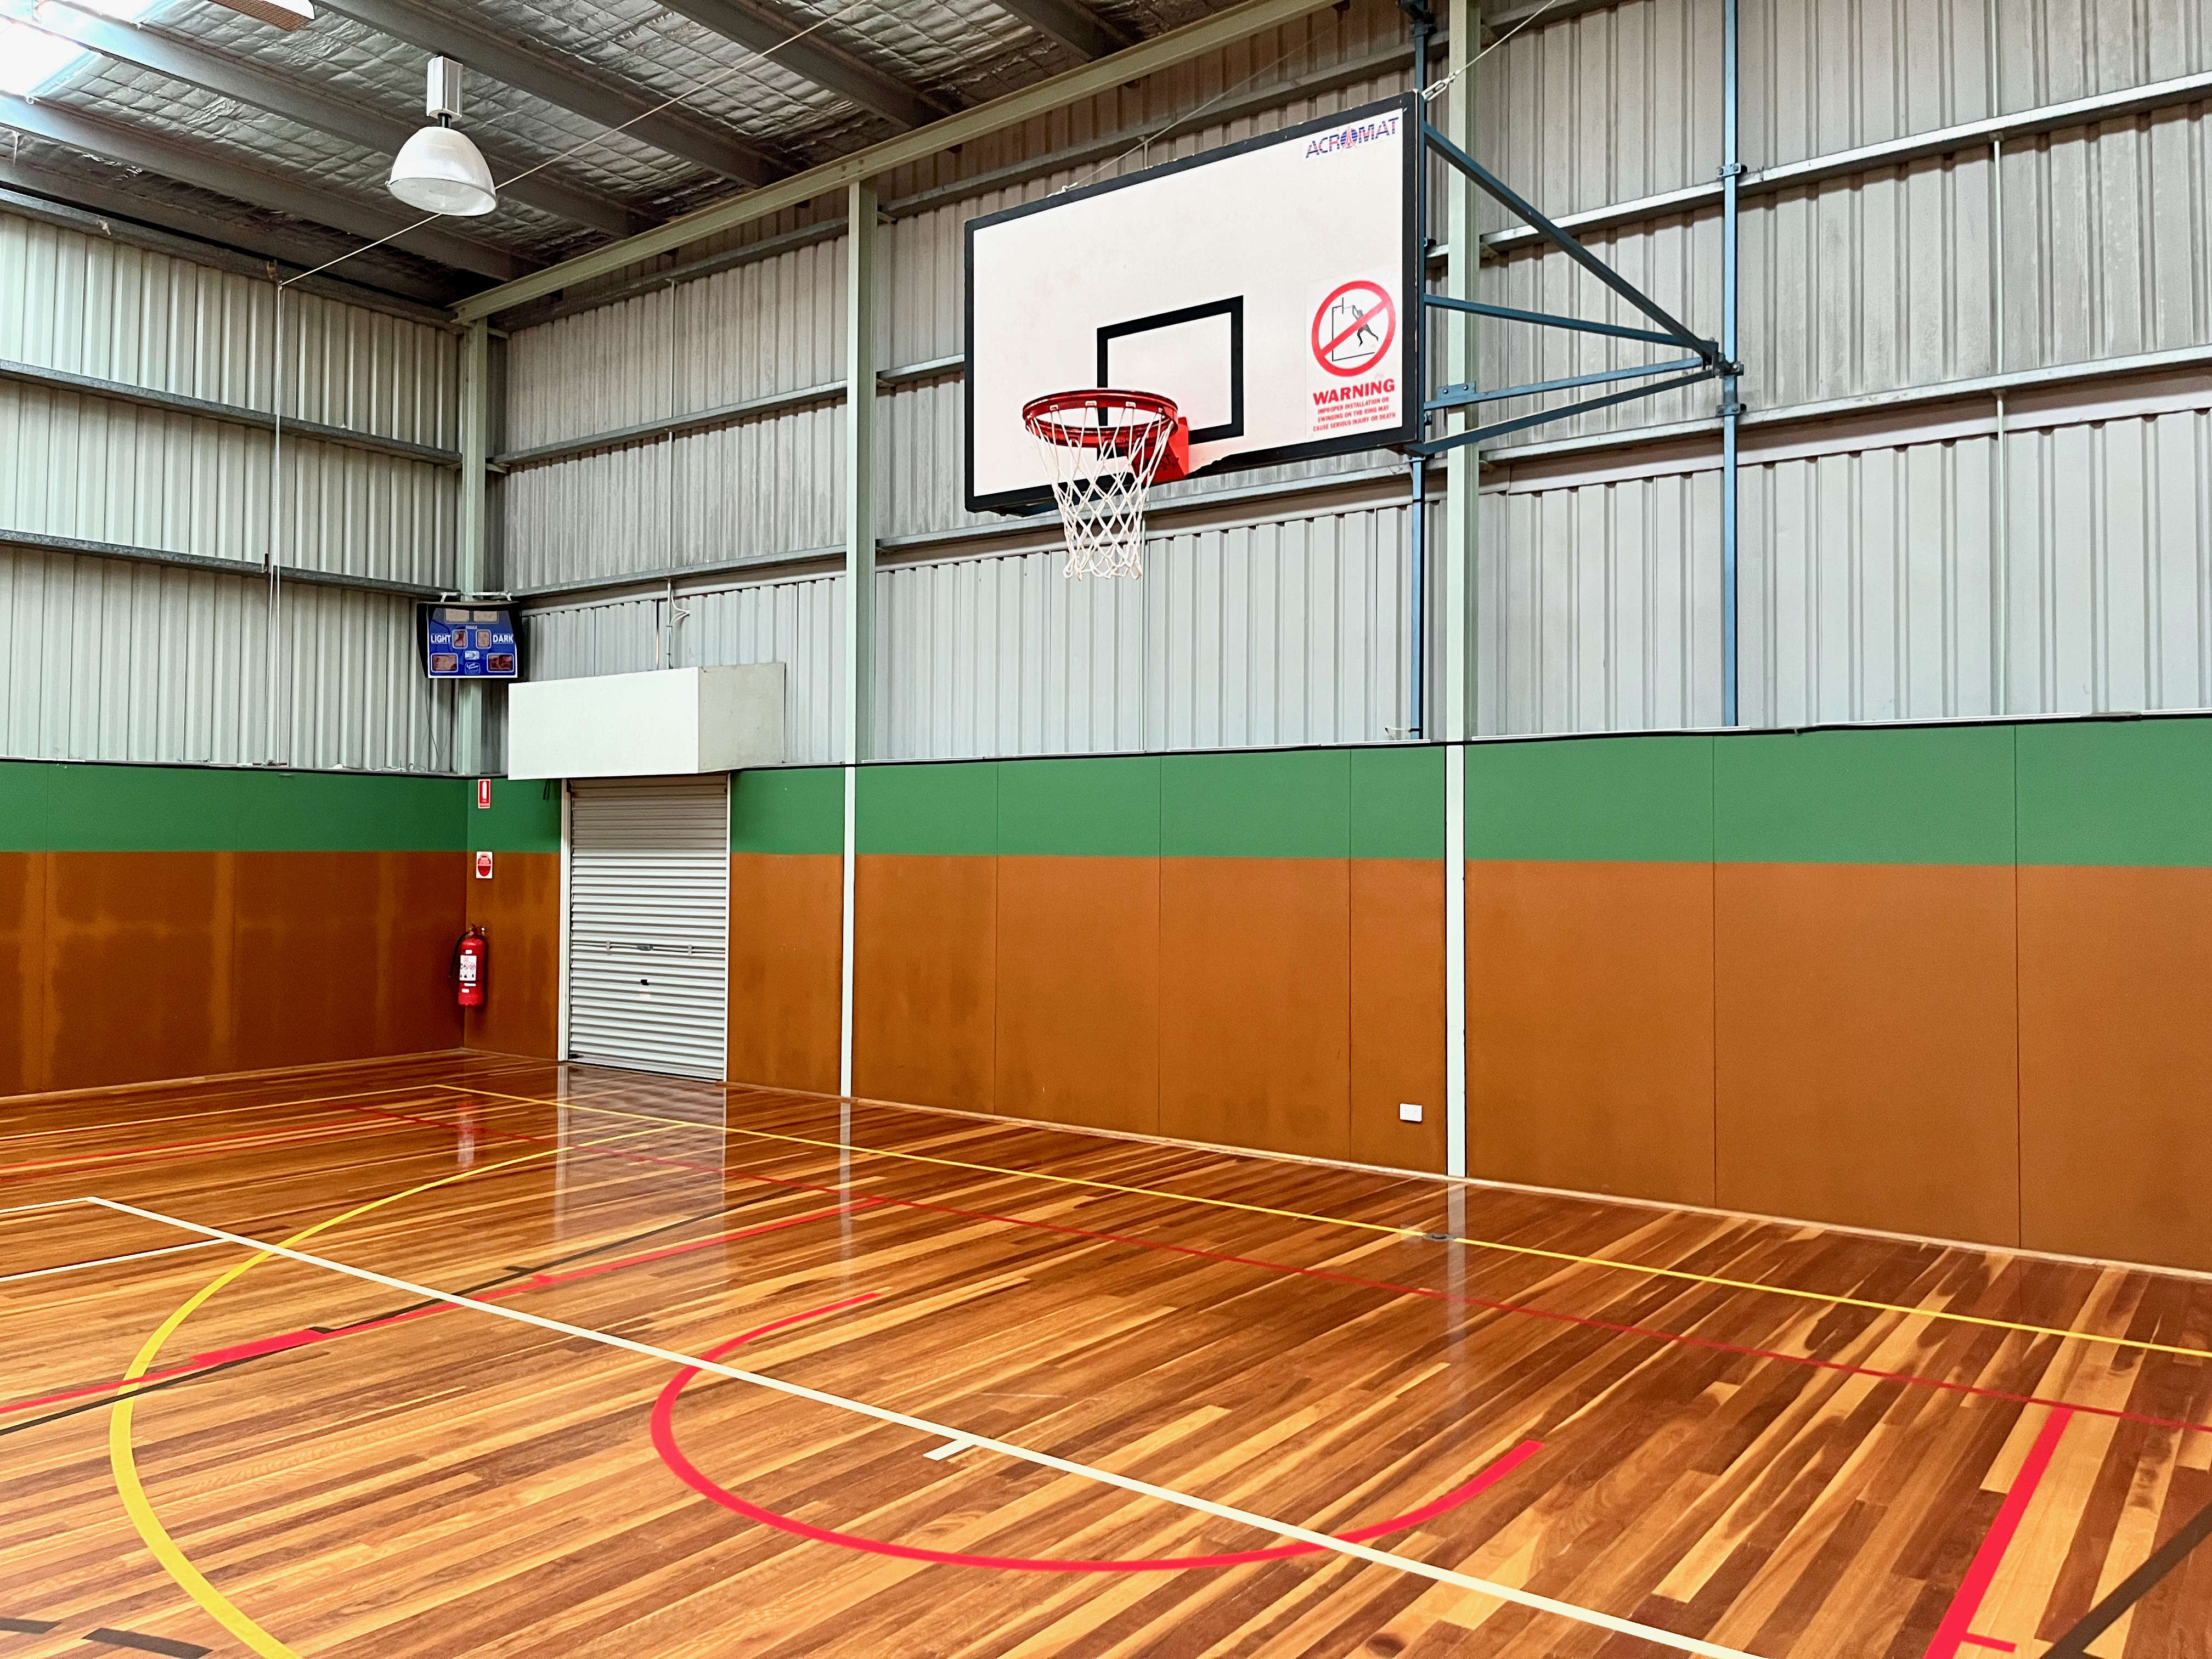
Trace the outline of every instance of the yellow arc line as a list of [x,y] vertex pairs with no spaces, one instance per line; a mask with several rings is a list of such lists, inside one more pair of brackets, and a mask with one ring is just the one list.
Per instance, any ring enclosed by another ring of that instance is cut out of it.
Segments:
[[[112,1472],[125,1510],[150,1553],[188,1595],[228,1632],[264,1659],[301,1659],[301,1656],[255,1622],[213,1585],[191,1563],[155,1513],[138,1474],[131,1437],[138,1382],[151,1369],[167,1340],[208,1300],[259,1264],[276,1258],[262,1251],[220,1274],[171,1313],[144,1342],[127,1369],[110,1416],[108,1443]],[[555,1147],[464,1170],[369,1201],[314,1224],[280,1242],[279,1249],[292,1249],[329,1229],[382,1206],[475,1176],[573,1152],[639,1138],[655,1131],[635,1131],[568,1147]]]
[[[1449,1242],[1489,1250],[1818,1303],[2195,1358],[2205,1358],[2212,1351],[2069,1328],[2048,1327],[1933,1308],[1909,1306],[1855,1297],[1491,1240],[1454,1237]],[[1318,1215],[1242,1202],[1096,1180],[1005,1168],[947,1158],[723,1125],[721,1133],[788,1142],[832,1151],[914,1161],[1022,1179],[1095,1188],[1425,1240],[1431,1236],[1421,1228]],[[710,1127],[718,1126],[590,1105],[582,1100],[554,1100],[440,1083],[432,1087],[684,1127]]]

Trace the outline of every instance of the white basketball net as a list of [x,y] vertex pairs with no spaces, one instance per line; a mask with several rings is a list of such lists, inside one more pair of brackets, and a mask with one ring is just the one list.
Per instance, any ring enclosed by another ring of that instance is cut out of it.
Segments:
[[1024,422],[1036,439],[1066,534],[1068,554],[1063,576],[1136,577],[1141,575],[1144,511],[1149,490],[1174,438],[1177,416],[1172,402],[1150,394],[1088,391],[1038,398],[1024,409]]

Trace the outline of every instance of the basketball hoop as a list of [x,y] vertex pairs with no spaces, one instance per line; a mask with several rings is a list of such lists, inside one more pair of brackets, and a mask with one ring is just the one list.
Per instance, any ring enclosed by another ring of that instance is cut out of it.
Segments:
[[1023,422],[1038,444],[1066,530],[1069,552],[1064,576],[1139,576],[1144,508],[1152,484],[1185,477],[1188,470],[1188,424],[1170,398],[1152,393],[1092,387],[1033,398],[1023,409]]

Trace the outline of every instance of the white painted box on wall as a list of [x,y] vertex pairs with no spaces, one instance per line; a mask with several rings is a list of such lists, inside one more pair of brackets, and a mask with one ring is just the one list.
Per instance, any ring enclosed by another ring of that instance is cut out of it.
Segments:
[[508,776],[519,779],[688,775],[781,763],[785,758],[785,665],[773,664],[679,669],[515,684],[509,688],[507,728]]

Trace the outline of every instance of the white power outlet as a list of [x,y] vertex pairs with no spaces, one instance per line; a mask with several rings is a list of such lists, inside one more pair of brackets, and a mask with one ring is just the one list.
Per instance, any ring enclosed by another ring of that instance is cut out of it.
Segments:
[[1424,1109],[1419,1103],[1403,1103],[1399,1105],[1398,1112],[1401,1121],[1419,1123],[1423,1121]]

